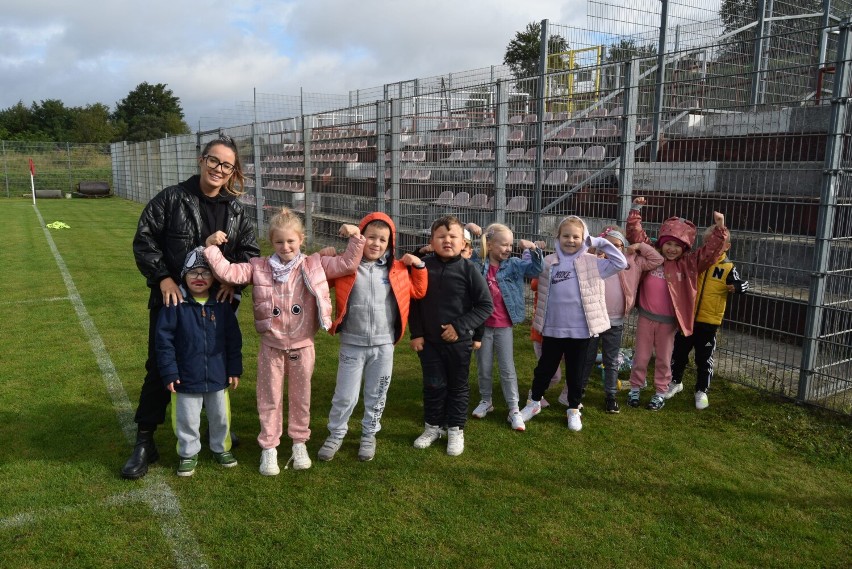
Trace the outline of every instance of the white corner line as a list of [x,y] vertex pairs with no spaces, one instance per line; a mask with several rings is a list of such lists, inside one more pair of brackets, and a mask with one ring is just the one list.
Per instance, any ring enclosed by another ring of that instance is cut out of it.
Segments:
[[[76,312],[81,325],[88,339],[126,440],[131,443],[135,441],[136,427],[133,418],[133,409],[102,339],[80,296],[64,261],[56,246],[40,212],[35,203],[33,207],[68,291],[68,296]],[[182,515],[178,498],[159,472],[150,471],[142,481],[146,489],[146,503],[157,517],[161,531],[170,544],[177,567],[190,567],[204,569],[208,566],[198,543]]]

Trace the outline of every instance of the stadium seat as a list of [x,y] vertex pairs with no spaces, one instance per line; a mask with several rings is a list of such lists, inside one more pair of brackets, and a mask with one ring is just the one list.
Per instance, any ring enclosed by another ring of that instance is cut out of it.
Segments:
[[469,192],[459,192],[453,200],[453,206],[464,207],[468,205],[470,198]]
[[452,205],[454,198],[454,193],[448,190],[442,192],[439,196],[435,202],[438,205]]
[[562,185],[566,183],[568,179],[568,172],[563,169],[558,169],[550,172],[544,180],[543,184],[549,186],[553,186]]
[[560,158],[563,152],[562,148],[557,146],[547,147],[544,152],[543,159],[546,160],[556,160]]
[[590,146],[585,152],[583,158],[584,160],[595,161],[600,161],[605,159],[605,146],[596,145],[594,146]]
[[520,212],[526,211],[528,203],[528,198],[525,196],[515,196],[509,200],[506,206],[507,211],[511,211]]
[[485,193],[480,193],[472,196],[469,201],[468,206],[472,208],[483,208],[487,205],[488,197]]
[[523,148],[514,148],[509,152],[507,156],[507,160],[514,161],[520,160],[524,158],[525,152]]

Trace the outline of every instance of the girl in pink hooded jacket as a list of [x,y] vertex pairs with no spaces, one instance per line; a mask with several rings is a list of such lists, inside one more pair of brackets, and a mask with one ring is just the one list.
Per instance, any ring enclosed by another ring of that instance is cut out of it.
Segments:
[[268,257],[251,259],[248,263],[229,263],[216,245],[209,242],[204,254],[219,281],[234,285],[252,284],[253,307],[256,329],[261,336],[258,358],[257,401],[261,429],[257,439],[262,449],[260,473],[269,476],[278,475],[277,450],[283,430],[283,389],[285,376],[289,378],[288,399],[288,436],[293,440],[291,461],[295,470],[308,469],[311,465],[305,443],[310,438],[310,383],[315,361],[314,338],[319,326],[328,331],[332,322],[332,309],[327,278],[338,278],[355,272],[360,262],[365,241],[356,225],[341,225],[340,236],[350,238],[346,252],[340,257],[322,257],[317,253],[307,256],[301,252],[304,236],[304,228],[300,218],[288,209],[284,208],[269,221],[269,239],[276,253]]
[[[679,328],[685,337],[692,334],[698,274],[705,271],[717,261],[728,239],[728,231],[724,224],[724,216],[718,212],[713,212],[715,228],[700,248],[693,250],[697,230],[692,222],[678,217],[669,218],[661,225],[656,245],[665,260],[661,266],[646,273],[642,280],[637,303],[639,315],[636,332],[635,350],[630,380],[631,386],[627,401],[630,407],[639,407],[640,391],[646,382],[647,368],[653,351],[656,355],[654,378],[655,394],[647,405],[648,410],[658,411],[663,407],[671,378],[671,364],[675,334]],[[627,219],[627,238],[632,243],[652,243],[642,227],[640,210],[646,198],[637,197]]]

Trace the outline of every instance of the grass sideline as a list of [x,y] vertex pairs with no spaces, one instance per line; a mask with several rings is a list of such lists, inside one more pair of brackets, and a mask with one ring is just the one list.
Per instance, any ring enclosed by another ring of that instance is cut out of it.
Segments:
[[[246,371],[239,389],[232,396],[234,430],[242,436],[237,469],[219,469],[206,449],[194,478],[178,479],[173,435],[167,426],[156,433],[162,458],[144,482],[122,481],[117,472],[131,449],[30,201],[11,198],[0,211],[3,240],[0,316],[3,320],[0,383],[0,567],[55,567],[194,566],[193,560],[176,559],[158,516],[139,495],[173,492],[188,529],[210,567],[625,567],[847,567],[850,559],[848,528],[852,527],[852,428],[849,418],[799,406],[718,379],[714,383],[709,410],[697,413],[688,392],[675,397],[659,414],[625,406],[618,416],[605,415],[600,385],[590,386],[581,433],[570,433],[558,403],[531,421],[525,434],[508,429],[500,395],[493,415],[467,425],[465,454],[456,458],[446,456],[443,443],[419,452],[410,446],[422,427],[419,362],[406,346],[400,345],[375,461],[358,463],[359,409],[343,448],[332,462],[266,479],[257,473],[260,451],[253,439],[258,431],[254,397],[257,339],[249,310],[240,310]],[[37,204],[45,222],[62,221],[71,227],[50,232],[134,407],[143,375],[147,333],[146,289],[132,259],[131,242],[141,206],[126,200],[43,200]],[[312,440],[307,444],[313,460],[326,434],[325,425],[336,373],[336,340],[321,332],[317,339],[318,363],[313,385]],[[528,389],[534,363],[526,326],[517,328],[515,349],[522,393]],[[472,372],[472,406],[476,403],[475,377]],[[290,448],[282,442],[282,467]]]

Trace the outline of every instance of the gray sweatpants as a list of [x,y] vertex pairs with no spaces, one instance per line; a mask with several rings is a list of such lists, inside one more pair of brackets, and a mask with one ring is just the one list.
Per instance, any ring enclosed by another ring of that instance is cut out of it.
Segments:
[[494,328],[485,326],[481,347],[476,353],[478,368],[478,381],[481,400],[491,401],[493,381],[492,375],[494,355],[496,353],[502,390],[509,411],[518,409],[519,397],[517,377],[514,361],[513,346],[513,327]]
[[331,435],[336,438],[343,438],[348,430],[348,422],[358,402],[363,377],[364,413],[362,421],[362,435],[374,435],[381,430],[380,420],[385,406],[392,373],[394,348],[393,344],[385,344],[377,346],[359,346],[341,343],[339,351],[339,362],[336,386],[329,417],[328,428]]
[[209,445],[212,452],[221,453],[230,450],[231,446],[230,427],[230,403],[228,391],[224,390],[205,393],[172,393],[172,422],[177,441],[177,451],[179,456],[183,458],[189,458],[199,453],[201,449],[200,428],[202,406],[206,409],[209,426]]

